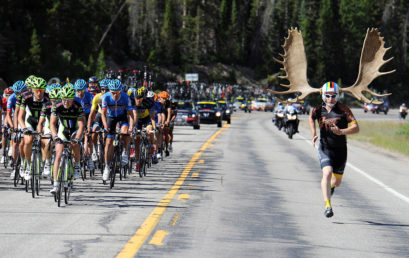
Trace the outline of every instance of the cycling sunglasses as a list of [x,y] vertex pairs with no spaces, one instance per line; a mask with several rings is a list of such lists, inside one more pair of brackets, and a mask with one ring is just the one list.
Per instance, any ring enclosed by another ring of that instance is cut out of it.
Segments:
[[46,90],[42,89],[32,89],[34,93],[35,92],[43,92]]
[[84,93],[86,91],[84,90],[76,90],[76,92],[80,93]]
[[120,93],[120,91],[111,91],[113,90],[109,91],[112,92],[110,93],[116,95]]
[[332,95],[328,95],[326,93],[325,97],[327,98],[330,98],[335,99],[337,95],[336,94]]

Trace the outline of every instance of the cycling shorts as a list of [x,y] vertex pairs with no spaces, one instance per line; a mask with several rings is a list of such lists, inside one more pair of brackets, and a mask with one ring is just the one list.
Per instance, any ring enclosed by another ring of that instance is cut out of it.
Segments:
[[101,116],[101,113],[97,113],[97,115],[95,117],[94,124],[93,122],[92,128],[98,127],[103,128],[103,124]]
[[109,138],[113,138],[116,131],[116,126],[118,122],[121,128],[124,126],[128,126],[129,128],[129,124],[127,114],[125,113],[124,115],[116,117],[107,117],[108,130],[108,134],[107,137]]
[[65,141],[71,140],[75,135],[77,132],[77,128],[67,128],[60,124],[58,129],[58,133],[57,136],[61,139]]
[[136,127],[138,130],[142,130],[142,129],[144,126],[147,127],[153,124],[152,123],[150,116],[147,116],[147,117],[140,119],[137,120]]
[[341,147],[330,147],[330,148],[320,143],[318,149],[318,153],[321,169],[327,166],[331,166],[333,168],[333,172],[334,174],[343,175],[346,164],[347,158],[347,149],[346,145]]

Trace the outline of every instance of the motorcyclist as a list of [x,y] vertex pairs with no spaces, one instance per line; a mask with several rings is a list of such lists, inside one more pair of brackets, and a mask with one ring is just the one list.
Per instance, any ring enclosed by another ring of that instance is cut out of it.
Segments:
[[401,119],[402,117],[404,120],[407,114],[407,108],[405,103],[403,103],[400,107],[399,111]]
[[[286,124],[288,119],[287,116],[287,114],[297,114],[297,110],[296,109],[291,101],[294,99],[290,98],[287,100],[287,104],[284,109],[284,124]],[[297,133],[299,132],[298,129],[299,122],[298,117],[296,123],[296,127],[295,129]]]

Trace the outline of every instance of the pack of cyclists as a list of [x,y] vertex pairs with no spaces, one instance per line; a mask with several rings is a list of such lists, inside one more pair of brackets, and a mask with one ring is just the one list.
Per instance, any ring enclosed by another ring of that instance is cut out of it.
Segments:
[[[76,179],[80,178],[84,169],[95,170],[97,164],[103,168],[102,179],[104,183],[108,180],[112,166],[112,160],[116,135],[120,135],[119,140],[122,144],[120,159],[121,166],[129,166],[130,157],[135,161],[129,169],[138,171],[142,165],[139,161],[141,139],[142,131],[147,137],[150,149],[147,154],[154,165],[161,158],[163,151],[167,157],[172,149],[173,123],[177,113],[168,93],[164,91],[157,94],[143,86],[129,88],[118,79],[105,79],[99,80],[94,75],[87,80],[79,79],[72,83],[68,82],[63,85],[58,82],[49,84],[42,78],[31,75],[24,81],[18,81],[4,91],[1,105],[2,115],[1,120],[2,126],[2,149],[7,150],[0,158],[0,162],[13,168],[9,178],[14,179],[18,177],[22,182],[31,180],[33,173],[33,142],[36,138],[40,141],[42,170],[40,175],[45,178],[49,177],[53,183],[50,193],[55,194],[59,191],[58,176],[62,154],[67,142],[73,157],[73,172],[72,177]],[[85,163],[81,165],[82,156]]]

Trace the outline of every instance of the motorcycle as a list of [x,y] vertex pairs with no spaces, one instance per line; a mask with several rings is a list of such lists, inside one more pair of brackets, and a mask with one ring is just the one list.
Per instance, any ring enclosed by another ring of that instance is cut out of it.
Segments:
[[401,107],[399,112],[400,116],[401,119],[405,119],[407,115],[407,112],[406,107]]
[[280,110],[275,112],[275,116],[273,117],[273,121],[274,125],[279,129],[277,130],[281,130],[284,125],[284,110]]
[[284,130],[288,136],[289,139],[292,139],[293,135],[298,132],[298,128],[299,120],[297,114],[295,110],[294,110],[287,113],[286,113],[284,121]]

